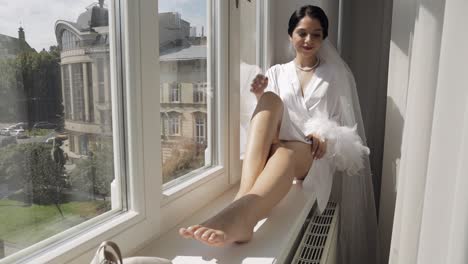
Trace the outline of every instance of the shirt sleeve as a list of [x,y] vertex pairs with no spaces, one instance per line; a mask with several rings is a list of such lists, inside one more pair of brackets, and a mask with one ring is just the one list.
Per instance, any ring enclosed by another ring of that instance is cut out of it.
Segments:
[[269,91],[279,95],[278,84],[277,79],[278,65],[275,65],[271,67],[266,71],[265,75],[268,79],[268,85],[265,90],[265,92]]

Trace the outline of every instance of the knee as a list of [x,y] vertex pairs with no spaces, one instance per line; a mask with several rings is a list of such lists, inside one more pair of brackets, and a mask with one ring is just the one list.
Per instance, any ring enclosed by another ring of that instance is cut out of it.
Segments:
[[283,103],[280,97],[274,93],[272,92],[265,92],[260,98],[257,104],[257,106],[254,115],[259,112],[263,111],[267,111],[273,113],[278,116],[281,117],[283,110]]
[[277,108],[282,108],[283,104],[283,103],[280,97],[276,94],[272,92],[268,91],[269,92],[265,92],[260,98],[258,102],[258,104],[263,104]]

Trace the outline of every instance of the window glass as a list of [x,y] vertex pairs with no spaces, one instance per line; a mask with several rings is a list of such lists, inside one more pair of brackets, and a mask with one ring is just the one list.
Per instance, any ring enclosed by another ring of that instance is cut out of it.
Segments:
[[172,84],[171,85],[170,98],[170,102],[173,103],[181,102],[180,101],[180,86],[178,84],[174,83]]
[[159,36],[160,68],[161,110],[161,130],[163,169],[163,183],[168,183],[185,175],[190,172],[203,167],[210,166],[212,158],[207,148],[214,139],[207,137],[207,130],[214,126],[212,115],[209,111],[209,106],[214,104],[214,96],[208,97],[208,66],[209,41],[212,37],[207,20],[209,0],[189,0],[183,1],[159,0]]
[[[114,175],[114,164],[111,96],[109,54],[109,24],[108,20],[110,1],[79,0],[75,1],[55,0],[26,0],[18,1],[0,0],[0,209],[0,260],[36,243],[77,225],[107,212],[122,210],[121,191],[114,182],[121,178]],[[14,23],[21,20],[21,26]]]
[[202,114],[198,114],[195,118],[195,139],[198,144],[205,144],[206,138],[206,115]]

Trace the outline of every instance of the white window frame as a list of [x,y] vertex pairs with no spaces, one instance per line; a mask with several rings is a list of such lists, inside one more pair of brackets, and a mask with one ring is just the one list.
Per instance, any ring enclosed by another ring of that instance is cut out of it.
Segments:
[[[208,45],[208,62],[215,56],[217,62],[208,64],[208,79],[217,87],[225,87],[214,93],[217,103],[208,105],[208,110],[217,113],[216,120],[212,121],[215,126],[207,130],[207,138],[216,138],[211,147],[212,151],[218,153],[215,163],[219,165],[198,171],[194,177],[164,191],[162,187],[161,158],[161,140],[159,136],[161,130],[160,115],[153,115],[161,109],[155,102],[160,102],[160,93],[153,85],[159,83],[159,52],[158,20],[158,1],[150,0],[116,0],[109,3],[110,35],[114,44],[110,46],[111,68],[111,82],[115,85],[118,79],[116,65],[123,61],[124,80],[125,130],[120,129],[120,122],[113,122],[113,130],[117,132],[117,138],[127,138],[124,148],[114,144],[114,153],[126,153],[127,163],[127,184],[128,210],[112,216],[105,214],[89,220],[97,224],[75,234],[77,228],[72,228],[53,237],[42,241],[16,254],[4,258],[1,262],[52,263],[89,263],[97,247],[102,241],[111,239],[119,244],[124,255],[130,255],[146,244],[207,204],[232,186],[229,182],[228,145],[229,141],[228,132],[228,72],[226,67],[228,59],[228,25],[229,13],[227,1],[208,0],[208,4],[218,15],[207,13],[209,23],[214,22],[215,37]],[[117,24],[115,10],[121,18],[123,53],[117,52],[116,35],[121,24]],[[116,89],[112,89],[112,100],[115,105],[120,99]],[[115,160],[117,176],[123,173],[119,160]],[[58,237],[64,240],[52,245],[47,245],[51,240]],[[114,106],[112,111],[113,117],[122,117]],[[214,77],[211,73],[218,73]],[[215,43],[217,48],[212,48]]]

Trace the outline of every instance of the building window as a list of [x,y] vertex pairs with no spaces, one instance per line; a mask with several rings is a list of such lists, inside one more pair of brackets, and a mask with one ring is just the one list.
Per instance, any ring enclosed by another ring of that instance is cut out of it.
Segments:
[[64,51],[67,50],[74,49],[79,47],[79,40],[74,34],[67,30],[64,30],[62,36],[62,48]]
[[84,93],[83,76],[83,67],[81,63],[76,63],[71,65],[72,67],[72,75],[73,107],[74,105],[73,112],[73,119],[79,121],[85,121]]
[[202,114],[200,114],[195,116],[195,142],[199,144],[206,144],[206,116]]
[[73,135],[69,135],[69,140],[68,138],[69,144],[69,148],[71,152],[75,152],[75,137]]
[[66,64],[62,66],[63,80],[63,90],[64,96],[63,94],[64,100],[64,114],[66,119],[71,119],[71,95],[70,74],[70,64]]
[[100,103],[104,103],[105,101],[105,85],[104,66],[105,68],[104,59],[102,58],[98,58],[97,61],[97,80],[98,88],[97,86],[98,92],[98,102]]
[[168,119],[168,131],[170,136],[177,136],[181,135],[180,132],[180,115],[178,114],[171,114]]
[[89,122],[94,122],[94,107],[93,82],[92,67],[92,63],[87,63],[87,67],[88,87],[88,104],[89,118]]
[[206,84],[198,83],[200,84],[194,84],[193,89],[193,102],[196,103],[205,103],[206,101]]
[[177,103],[181,101],[180,98],[181,86],[182,85],[177,83],[173,83],[170,85],[170,89],[169,100],[171,103]]
[[85,135],[81,135],[78,137],[79,141],[79,154],[84,155],[88,155],[88,146],[89,142],[88,139],[88,135],[84,134]]

